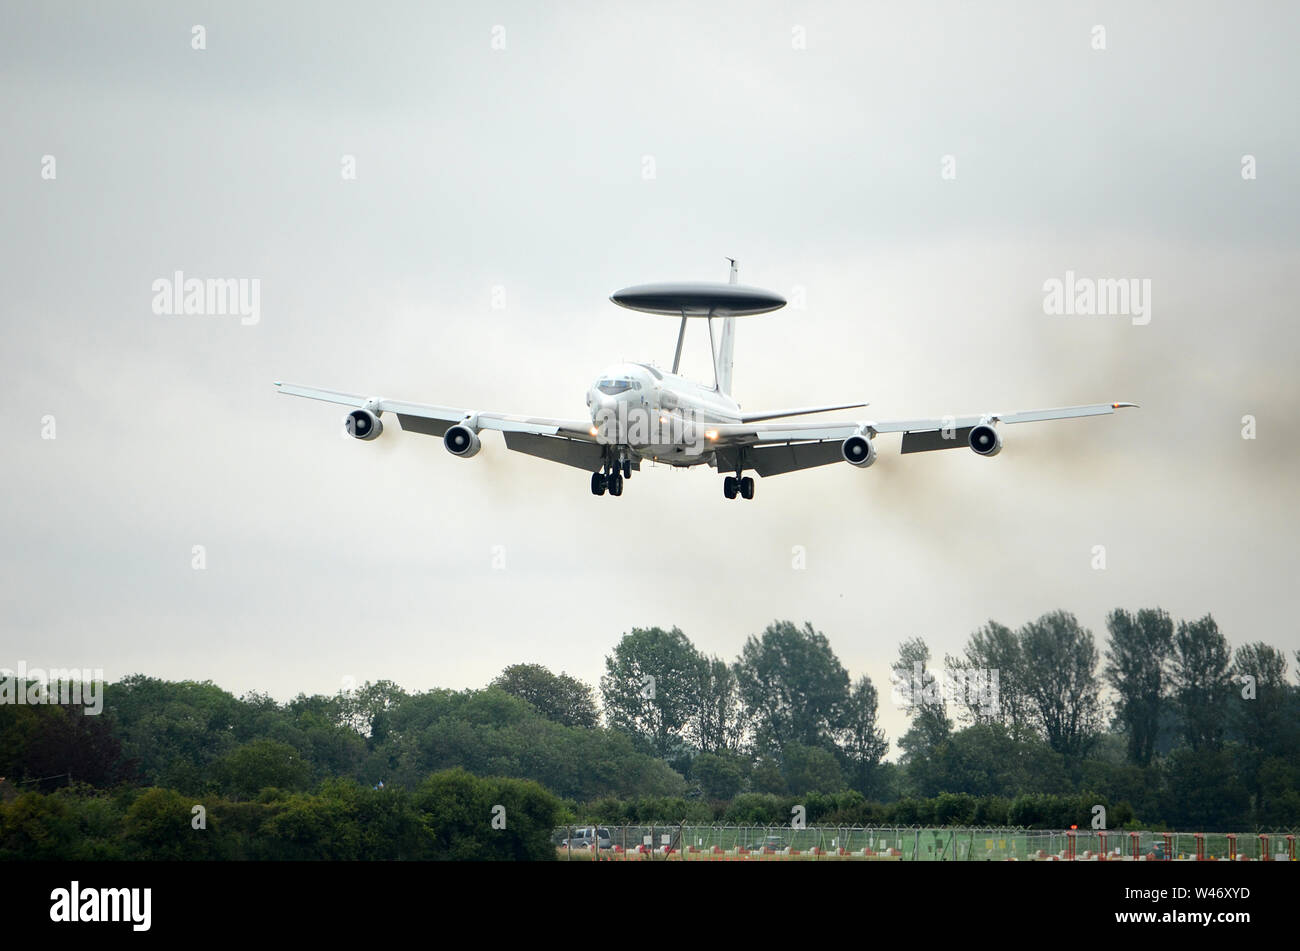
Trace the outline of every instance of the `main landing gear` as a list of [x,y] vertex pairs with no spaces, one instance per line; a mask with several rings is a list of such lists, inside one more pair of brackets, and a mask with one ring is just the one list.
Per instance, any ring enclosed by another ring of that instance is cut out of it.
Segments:
[[621,462],[606,463],[602,471],[594,472],[591,477],[591,491],[593,495],[601,496],[607,492],[612,496],[622,496],[624,479],[631,479],[631,464],[629,459]]
[[754,498],[755,485],[752,477],[743,477],[738,473],[736,476],[728,476],[724,478],[724,496],[728,499],[735,499],[738,493],[744,499],[749,500]]

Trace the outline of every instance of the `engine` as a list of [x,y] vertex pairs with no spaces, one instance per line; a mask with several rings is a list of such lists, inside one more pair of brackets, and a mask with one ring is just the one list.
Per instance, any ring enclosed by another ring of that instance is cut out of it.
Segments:
[[873,464],[876,458],[876,452],[873,442],[865,436],[859,435],[853,435],[844,440],[841,449],[844,460],[854,466],[864,468]]
[[367,409],[359,408],[350,412],[345,419],[345,428],[348,434],[354,438],[367,441],[377,438],[383,432],[383,424],[376,414]]
[[997,455],[1002,447],[1002,441],[1000,435],[994,427],[988,424],[979,424],[971,429],[969,436],[970,447],[976,453],[982,456],[989,457]]
[[454,425],[447,430],[444,436],[444,446],[451,454],[464,458],[469,458],[477,454],[481,447],[481,442],[474,431],[465,425]]

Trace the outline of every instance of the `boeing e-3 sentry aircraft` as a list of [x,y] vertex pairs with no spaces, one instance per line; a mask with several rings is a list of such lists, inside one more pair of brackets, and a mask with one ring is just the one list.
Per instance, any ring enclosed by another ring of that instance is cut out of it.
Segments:
[[[859,403],[745,413],[731,395],[736,318],[773,312],[787,303],[779,294],[738,284],[736,262],[732,259],[729,283],[660,283],[624,288],[609,298],[618,305],[642,312],[681,317],[671,373],[646,362],[611,365],[587,390],[588,419],[551,419],[407,402],[276,381],[279,392],[353,407],[344,420],[347,434],[365,442],[381,436],[385,411],[396,415],[403,429],[440,437],[449,453],[462,458],[474,457],[481,449],[480,432],[500,430],[508,449],[589,471],[592,494],[621,496],[625,480],[647,460],[682,468],[706,464],[725,474],[722,491],[727,499],[755,497],[755,483],[746,470],[767,477],[842,461],[859,468],[870,467],[878,457],[873,439],[879,433],[902,433],[902,454],[969,446],[978,456],[993,457],[1002,450],[1002,438],[995,425],[1102,415],[1136,403],[1116,402],[1005,413],[1000,412],[903,420],[869,420],[834,422],[771,422],[788,418],[865,407]],[[688,320],[707,320],[715,383],[708,387],[678,375]]]

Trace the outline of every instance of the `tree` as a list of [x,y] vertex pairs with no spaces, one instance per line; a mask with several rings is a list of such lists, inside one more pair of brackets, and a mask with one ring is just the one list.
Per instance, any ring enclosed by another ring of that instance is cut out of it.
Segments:
[[1072,760],[1080,759],[1094,742],[1101,728],[1101,708],[1096,671],[1098,656],[1092,633],[1080,626],[1073,614],[1061,610],[1044,615],[1021,628],[1019,635],[1021,653],[1024,658],[1024,685],[1032,716],[1053,749]]
[[875,775],[889,747],[884,731],[878,726],[878,697],[876,689],[869,677],[864,675],[854,683],[845,707],[843,722],[838,734],[838,744],[848,765],[850,786],[869,798],[875,791]]
[[133,777],[133,765],[123,759],[121,742],[116,735],[111,716],[88,714],[82,703],[52,703],[47,705],[4,705],[6,724],[0,726],[0,772],[16,780],[41,781],[39,787],[52,790],[76,781],[106,788]]
[[124,835],[130,849],[129,856],[133,859],[162,861],[211,858],[212,842],[217,833],[216,819],[208,819],[208,828],[194,829],[192,809],[195,803],[174,791],[160,788],[151,788],[138,797],[127,811],[124,824]]
[[808,746],[800,743],[787,743],[782,752],[782,769],[789,794],[800,796],[815,793],[834,793],[846,789],[843,773],[833,753],[821,747]]
[[58,796],[29,792],[19,795],[11,804],[0,801],[0,860],[64,860],[74,857],[81,841],[75,815],[68,803]]
[[748,714],[754,724],[756,744],[760,750],[780,750],[790,742],[833,749],[835,732],[841,728],[849,693],[849,676],[832,651],[826,637],[807,623],[802,630],[789,621],[778,621],[768,626],[761,636],[748,638],[736,668],[740,692]]
[[738,750],[743,742],[745,731],[744,708],[740,697],[739,682],[735,668],[715,656],[701,666],[698,708],[691,724],[690,734],[696,746],[704,752],[715,753]]
[[1161,609],[1141,609],[1135,616],[1121,609],[1115,609],[1106,618],[1111,643],[1105,654],[1107,661],[1105,676],[1117,693],[1116,720],[1122,727],[1127,737],[1129,761],[1141,766],[1149,765],[1155,750],[1162,708],[1165,698],[1165,670],[1173,648],[1174,628],[1171,617]]
[[252,799],[263,789],[272,787],[290,790],[305,788],[310,776],[309,765],[294,746],[271,739],[257,739],[238,747],[226,756],[217,767],[224,788],[231,795]]
[[971,635],[961,659],[946,657],[946,666],[955,673],[963,676],[968,686],[958,703],[965,708],[962,718],[967,723],[997,723],[1007,726],[1015,735],[1022,735],[1029,731],[1027,702],[1023,692],[1022,659],[1018,637],[1011,629],[995,621],[991,620]]
[[368,738],[371,747],[381,744],[387,737],[390,726],[389,720],[392,709],[409,696],[395,683],[387,679],[376,682],[369,682],[354,692],[340,694],[340,706],[345,722],[360,734]]
[[745,776],[745,761],[735,753],[726,752],[718,753],[702,752],[693,759],[691,769],[691,777],[699,786],[704,796],[711,800],[731,800],[741,790]]
[[634,629],[622,639],[605,661],[606,672],[600,682],[606,717],[611,727],[631,735],[660,757],[667,757],[677,752],[685,741],[689,724],[698,718],[701,685],[707,663],[685,635],[676,627],[669,631],[656,628]]
[[1227,749],[1181,747],[1170,755],[1167,766],[1168,793],[1162,812],[1164,822],[1180,828],[1210,831],[1223,831],[1244,828],[1248,820],[1249,796]]
[[1228,698],[1232,688],[1230,672],[1232,651],[1211,615],[1207,616],[1192,622],[1180,622],[1175,640],[1171,682],[1186,741],[1193,750],[1216,750],[1222,748]]
[[120,683],[104,685],[104,713],[114,719],[125,757],[137,761],[143,782],[179,787],[194,791],[211,765],[239,743],[235,728],[240,718],[240,701],[211,682],[169,682],[136,674],[127,676]]
[[1011,798],[1028,790],[1044,793],[1067,792],[1071,785],[1063,764],[1063,758],[1035,733],[1016,738],[1005,725],[994,723],[978,723],[955,732],[926,759],[910,764],[909,773],[915,794],[934,796],[943,793],[965,793],[976,796],[1001,796]]
[[545,717],[566,726],[594,728],[598,725],[599,715],[590,686],[562,672],[557,676],[544,666],[536,664],[515,664],[505,668],[490,684],[530,703]]
[[474,776],[461,768],[432,774],[419,788],[415,800],[432,838],[429,857],[436,860],[554,860],[557,854],[551,835],[559,820],[561,804],[558,799],[535,782],[505,778],[487,779]]
[[895,701],[900,704],[912,721],[910,728],[899,741],[904,764],[910,764],[927,758],[948,738],[952,730],[952,723],[946,711],[946,701],[940,683],[929,670],[930,652],[923,638],[915,637],[900,643],[899,656],[892,673]]
[[1287,714],[1288,703],[1291,691],[1287,683],[1287,658],[1283,652],[1262,642],[1240,645],[1236,650],[1231,674],[1240,689],[1232,697],[1233,722],[1245,746],[1250,749],[1270,754],[1282,752],[1294,726]]
[[1293,691],[1287,682],[1287,658],[1283,652],[1262,642],[1240,645],[1236,650],[1231,675],[1237,689],[1230,696],[1230,722],[1243,747],[1238,757],[1244,782],[1254,797],[1257,817],[1273,813],[1261,769],[1270,758],[1285,759],[1295,749],[1296,723],[1290,709]]

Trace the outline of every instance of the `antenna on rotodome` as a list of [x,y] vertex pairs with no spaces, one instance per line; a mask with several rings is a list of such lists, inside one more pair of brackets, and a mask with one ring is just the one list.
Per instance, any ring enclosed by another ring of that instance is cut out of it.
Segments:
[[729,261],[730,267],[729,284],[734,285],[738,283],[738,271],[736,259],[728,257],[724,258],[724,259]]

